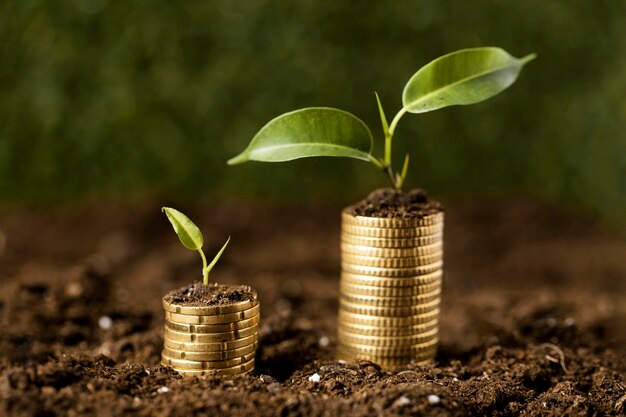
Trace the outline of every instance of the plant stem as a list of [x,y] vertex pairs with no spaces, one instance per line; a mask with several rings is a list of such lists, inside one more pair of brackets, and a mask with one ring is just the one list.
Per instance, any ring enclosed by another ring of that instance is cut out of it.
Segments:
[[407,109],[403,107],[395,116],[391,123],[389,128],[389,132],[390,136],[393,136],[396,127],[398,123],[401,118],[407,111]]
[[198,248],[198,252],[199,252],[202,259],[203,265],[202,271],[203,275],[203,281],[204,285],[208,285],[208,281],[209,271],[207,264],[207,261],[204,253],[202,250],[202,248]]
[[394,189],[400,192],[406,173],[400,177],[395,174],[392,167],[392,142],[395,129],[401,118],[407,111],[407,109],[403,107],[395,116],[389,128],[385,133],[385,146],[383,163],[381,168],[385,171],[389,178]]

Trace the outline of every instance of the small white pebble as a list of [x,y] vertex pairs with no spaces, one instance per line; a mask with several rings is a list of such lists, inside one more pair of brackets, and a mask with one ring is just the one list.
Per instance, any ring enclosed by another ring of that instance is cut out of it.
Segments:
[[133,398],[134,402],[138,402],[137,403],[141,401],[139,397],[136,396]]
[[458,378],[455,377],[451,380],[454,382],[458,382],[459,381]]
[[343,359],[339,359],[338,361],[337,359],[337,363],[343,365],[345,365],[347,362],[344,360]]
[[403,395],[396,400],[395,403],[396,406],[405,406],[411,404],[411,399]]
[[430,405],[436,405],[440,403],[440,397],[436,395],[432,394],[430,395],[428,395],[427,399]]
[[143,371],[146,373],[146,375],[150,375],[150,371],[146,369],[146,370]]
[[326,336],[324,336],[320,338],[318,342],[321,347],[326,347],[329,345],[330,341],[330,339]]
[[568,327],[575,325],[575,321],[574,318],[570,317],[569,317],[564,320],[564,325]]
[[547,408],[547,402],[542,402],[542,406],[545,408]]
[[113,325],[113,321],[110,317],[106,316],[103,316],[99,318],[98,323],[99,327],[103,330],[107,330],[111,329],[112,325]]
[[157,389],[157,393],[161,394],[166,393],[170,391],[168,387],[164,386],[161,387]]
[[319,374],[317,373],[312,374],[314,375],[309,376],[308,380],[315,383],[320,382],[321,378]]

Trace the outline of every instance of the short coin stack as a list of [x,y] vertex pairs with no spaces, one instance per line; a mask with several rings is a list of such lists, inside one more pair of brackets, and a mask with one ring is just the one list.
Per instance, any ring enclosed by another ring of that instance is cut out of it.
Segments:
[[345,210],[342,214],[341,249],[342,271],[340,283],[340,295],[338,329],[338,358],[351,360],[362,359],[375,362],[386,368],[395,368],[414,362],[425,364],[431,362],[435,357],[438,341],[438,319],[442,279],[444,214],[440,212],[417,218],[382,218],[355,216]]
[[207,374],[230,375],[247,373],[253,370],[255,362],[255,352],[257,347],[260,310],[256,292],[245,286],[246,291],[253,293],[253,299],[221,305],[201,306],[188,306],[166,302],[165,298],[162,303],[165,311],[164,348],[162,352],[162,364],[168,366],[185,375],[203,375]]

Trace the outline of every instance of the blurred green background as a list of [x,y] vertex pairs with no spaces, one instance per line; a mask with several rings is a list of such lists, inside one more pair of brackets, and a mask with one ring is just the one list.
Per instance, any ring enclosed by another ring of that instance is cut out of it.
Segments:
[[579,1],[511,1],[481,0],[468,2],[452,0],[352,2],[276,1],[11,0],[0,3],[0,195],[3,204],[57,203],[89,198],[135,199],[150,196],[185,199],[254,198],[346,202],[387,183],[385,177],[367,164],[350,160],[311,159],[282,164],[251,163],[229,168],[224,161],[240,152],[259,128],[276,115],[299,107],[325,105],[349,110],[367,122],[380,141],[381,133],[373,91],[378,91],[390,117],[400,108],[403,85],[418,68],[442,54],[466,47],[501,46],[517,57],[536,51],[539,57],[525,68],[518,82],[499,96],[475,106],[450,108],[428,114],[405,116],[396,132],[397,159],[408,149],[413,157],[408,185],[424,187],[436,195],[514,192],[529,193],[565,206],[599,214],[609,221],[626,224],[626,2],[613,0]]

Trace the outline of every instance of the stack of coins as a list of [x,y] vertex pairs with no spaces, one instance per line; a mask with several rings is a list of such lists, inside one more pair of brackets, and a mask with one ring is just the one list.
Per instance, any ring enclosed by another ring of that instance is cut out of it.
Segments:
[[260,310],[256,292],[246,287],[253,295],[253,299],[221,305],[205,306],[188,306],[170,303],[163,299],[163,305],[165,312],[164,346],[162,353],[162,364],[168,366],[185,375],[203,375],[207,374],[230,375],[247,373],[253,370],[255,362],[255,352],[257,347]]
[[430,363],[435,357],[438,341],[438,319],[442,280],[444,212],[417,218],[379,218],[355,216],[345,211],[342,215],[341,248],[342,271],[341,275],[338,329],[338,358],[350,360],[369,360],[387,368],[396,368],[412,362],[423,364]]

